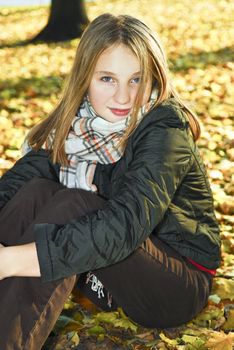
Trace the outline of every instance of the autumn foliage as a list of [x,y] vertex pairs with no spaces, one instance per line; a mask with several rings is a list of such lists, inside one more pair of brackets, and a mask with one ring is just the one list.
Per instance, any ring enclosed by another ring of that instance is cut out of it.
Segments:
[[[75,345],[79,350],[79,343],[87,345],[82,349],[113,349],[208,350],[232,350],[234,342],[234,242],[233,224],[234,204],[233,200],[234,190],[234,140],[233,117],[234,75],[233,50],[234,28],[233,24],[234,2],[226,0],[191,1],[187,0],[175,1],[135,0],[99,0],[87,3],[87,10],[90,20],[104,12],[131,14],[141,19],[158,32],[167,51],[173,83],[183,98],[188,101],[199,117],[202,124],[202,136],[198,142],[205,162],[211,183],[217,217],[220,223],[222,239],[222,266],[218,269],[209,303],[205,309],[190,323],[173,330],[149,330],[141,328],[126,317],[121,309],[114,313],[104,313],[85,301],[81,303],[81,297],[74,293],[65,305],[63,313],[57,323],[45,349],[70,349]],[[52,110],[59,98],[64,79],[71,66],[78,40],[55,44],[19,45],[22,41],[34,36],[47,23],[48,7],[32,7],[30,8],[0,8],[0,61],[1,65],[0,90],[0,175],[14,164],[21,155],[20,147],[28,130]]]

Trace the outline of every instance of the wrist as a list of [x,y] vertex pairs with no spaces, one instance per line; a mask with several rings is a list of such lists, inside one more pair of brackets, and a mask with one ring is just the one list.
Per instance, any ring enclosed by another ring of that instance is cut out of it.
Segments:
[[11,277],[40,277],[40,271],[39,264],[36,251],[35,243],[31,243],[29,244],[21,245],[17,246],[13,246],[2,248],[0,250],[0,279]]
[[35,243],[28,243],[30,244],[26,244],[18,246],[11,247],[13,250],[13,256],[14,254],[16,264],[13,263],[12,270],[14,272],[14,276],[23,277],[39,277],[40,275],[39,261],[38,260]]
[[15,276],[17,269],[17,260],[14,259],[14,254],[12,250],[13,247],[5,247],[0,249],[0,253],[1,269],[1,279],[9,277]]

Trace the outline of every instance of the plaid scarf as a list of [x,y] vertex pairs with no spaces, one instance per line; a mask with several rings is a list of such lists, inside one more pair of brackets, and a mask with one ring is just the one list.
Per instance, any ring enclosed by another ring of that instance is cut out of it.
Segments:
[[[114,123],[107,121],[96,114],[87,97],[85,97],[72,123],[71,128],[65,143],[65,151],[68,158],[69,166],[60,166],[60,182],[70,188],[79,188],[95,192],[97,192],[96,186],[92,183],[97,163],[106,164],[113,163],[119,160],[123,156],[123,151],[118,150],[117,145],[124,133],[130,121],[130,116],[124,119]],[[153,91],[149,102],[143,106],[141,108],[138,115],[137,124],[149,110],[155,101],[155,91]]]
[[119,121],[115,123],[111,123],[100,117],[96,114],[87,98],[85,98],[79,109],[77,114],[73,120],[69,134],[65,142],[65,152],[66,152],[69,164],[68,166],[61,166],[60,171],[60,182],[70,188],[79,188],[96,192],[97,190],[96,186],[92,184],[93,179],[96,166],[98,162],[102,164],[114,163],[120,158],[122,154],[116,147],[126,128],[128,120],[128,118]]

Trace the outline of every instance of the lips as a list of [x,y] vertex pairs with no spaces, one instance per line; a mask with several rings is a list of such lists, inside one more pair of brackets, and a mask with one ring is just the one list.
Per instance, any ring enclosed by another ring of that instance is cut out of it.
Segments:
[[116,115],[119,116],[124,116],[128,115],[131,109],[130,108],[128,109],[118,109],[110,108],[111,112]]

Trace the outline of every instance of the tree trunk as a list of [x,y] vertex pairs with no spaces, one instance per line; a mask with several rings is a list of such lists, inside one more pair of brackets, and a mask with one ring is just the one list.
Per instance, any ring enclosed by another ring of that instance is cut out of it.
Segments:
[[89,22],[85,8],[84,0],[66,0],[68,1],[60,0],[52,0],[51,5],[49,19],[47,25],[43,28],[41,32],[34,37],[31,41],[36,42],[40,41],[53,42],[69,40],[78,37],[80,37],[83,31]]

